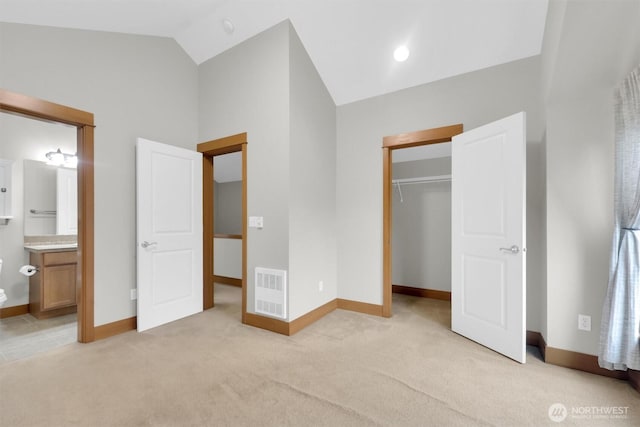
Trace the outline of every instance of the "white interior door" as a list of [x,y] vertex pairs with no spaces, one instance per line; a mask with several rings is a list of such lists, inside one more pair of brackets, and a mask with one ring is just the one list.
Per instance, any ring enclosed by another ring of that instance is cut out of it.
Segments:
[[137,327],[140,332],[202,311],[203,303],[202,258],[202,158],[200,153],[139,138],[137,144],[137,275],[138,297]]
[[525,321],[526,311],[526,217],[526,148],[525,113],[522,112],[453,137],[452,153],[452,330],[523,364],[526,359]]

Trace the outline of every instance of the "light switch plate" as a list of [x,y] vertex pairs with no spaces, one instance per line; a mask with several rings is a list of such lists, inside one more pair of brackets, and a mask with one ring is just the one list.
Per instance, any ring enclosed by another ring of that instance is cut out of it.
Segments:
[[254,228],[263,228],[263,225],[264,221],[262,216],[250,216],[249,219],[249,227]]

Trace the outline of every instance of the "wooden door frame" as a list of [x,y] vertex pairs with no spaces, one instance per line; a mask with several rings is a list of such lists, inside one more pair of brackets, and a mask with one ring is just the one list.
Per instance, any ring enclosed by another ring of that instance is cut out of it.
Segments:
[[78,182],[78,233],[77,237],[78,271],[76,287],[77,299],[78,341],[84,343],[95,341],[94,310],[94,127],[94,117],[91,113],[6,90],[0,88],[0,111],[19,115],[32,119],[68,124],[77,127]]
[[382,146],[383,154],[383,265],[383,299],[382,316],[391,318],[392,312],[392,197],[392,154],[393,150],[452,141],[452,137],[463,132],[463,124],[448,126],[384,137]]
[[214,307],[214,276],[213,265],[214,213],[214,181],[213,160],[214,156],[238,152],[242,152],[242,280],[242,322],[245,323],[247,298],[247,169],[247,132],[197,144],[197,151],[203,154],[203,309],[208,309]]

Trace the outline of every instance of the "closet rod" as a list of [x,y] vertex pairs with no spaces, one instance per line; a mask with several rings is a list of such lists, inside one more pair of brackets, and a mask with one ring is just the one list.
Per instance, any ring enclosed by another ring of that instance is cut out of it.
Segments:
[[394,185],[407,184],[417,184],[421,183],[440,182],[444,182],[451,181],[451,175],[438,175],[440,176],[420,177],[414,178],[396,179],[392,181]]

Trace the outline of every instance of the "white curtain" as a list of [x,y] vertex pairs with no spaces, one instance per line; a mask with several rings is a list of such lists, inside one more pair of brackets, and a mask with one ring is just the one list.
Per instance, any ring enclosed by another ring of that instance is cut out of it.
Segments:
[[621,370],[631,369],[640,370],[640,67],[637,67],[621,84],[615,94],[616,161],[615,166],[615,224],[608,290],[604,304],[600,340],[599,363],[602,368]]

